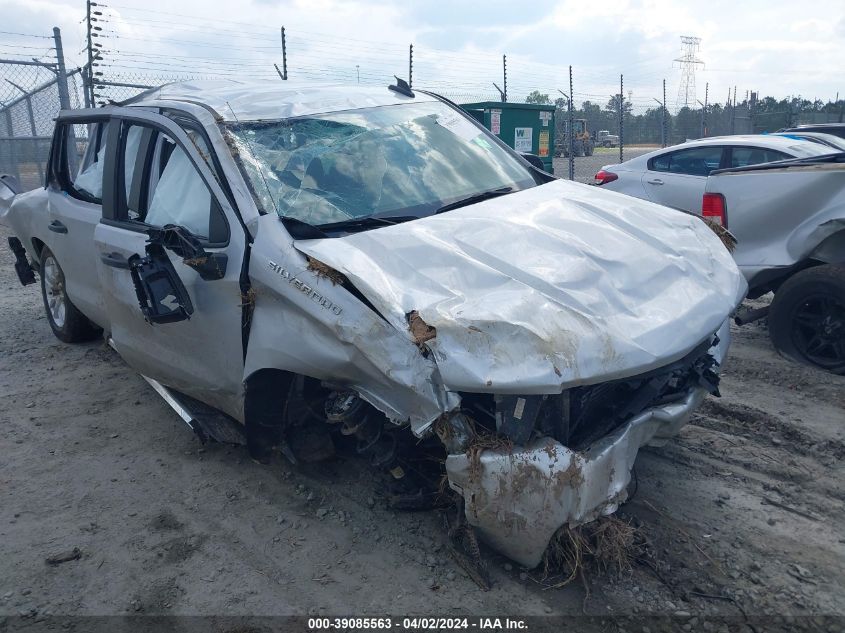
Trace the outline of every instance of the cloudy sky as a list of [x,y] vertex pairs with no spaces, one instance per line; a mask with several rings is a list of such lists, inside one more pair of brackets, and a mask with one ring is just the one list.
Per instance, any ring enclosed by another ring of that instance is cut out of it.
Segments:
[[[687,2],[666,0],[523,2],[510,1],[462,2],[309,0],[224,2],[212,0],[118,0],[99,7],[104,79],[151,84],[188,75],[277,79],[272,64],[281,62],[279,26],[286,26],[290,77],[383,83],[393,74],[408,75],[408,44],[415,48],[414,85],[438,89],[459,100],[495,97],[494,82],[502,87],[502,54],[507,54],[509,96],[516,101],[535,88],[557,97],[558,88],[568,92],[568,65],[573,65],[576,101],[587,99],[605,103],[610,92],[618,92],[619,73],[625,74],[625,93],[639,110],[662,98],[662,80],[666,78],[668,106],[676,105],[681,70],[673,60],[681,55],[680,35],[701,37],[699,57],[704,63],[696,72],[697,98],[703,100],[705,83],[709,82],[710,102],[726,100],[729,88],[735,86],[740,100],[749,89],[780,98],[791,95],[830,100],[845,89],[845,3],[836,0]],[[50,34],[53,26],[61,27],[70,64],[83,64],[85,3],[80,0],[0,0],[0,57],[24,59],[47,54],[51,41],[27,36]]]

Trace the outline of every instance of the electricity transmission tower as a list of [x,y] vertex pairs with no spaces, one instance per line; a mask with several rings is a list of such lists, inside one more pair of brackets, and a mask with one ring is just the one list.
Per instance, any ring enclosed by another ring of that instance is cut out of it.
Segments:
[[677,110],[686,107],[696,106],[696,93],[695,74],[697,66],[703,66],[704,62],[697,57],[701,39],[697,37],[689,36],[681,36],[682,47],[681,52],[681,56],[673,61],[680,63],[681,73],[681,77],[676,106]]

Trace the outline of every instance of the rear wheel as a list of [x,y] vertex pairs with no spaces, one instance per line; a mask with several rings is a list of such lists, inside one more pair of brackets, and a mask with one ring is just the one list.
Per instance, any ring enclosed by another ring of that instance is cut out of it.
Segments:
[[40,256],[41,263],[40,271],[42,295],[48,321],[53,332],[57,338],[68,343],[81,342],[95,338],[100,335],[101,330],[87,319],[70,300],[66,292],[64,274],[53,253],[45,246],[42,250]]
[[802,363],[810,364],[837,374],[845,374],[845,268],[832,265],[823,265],[799,272],[785,282],[777,291],[771,305],[768,318],[770,338],[777,350],[785,356]]

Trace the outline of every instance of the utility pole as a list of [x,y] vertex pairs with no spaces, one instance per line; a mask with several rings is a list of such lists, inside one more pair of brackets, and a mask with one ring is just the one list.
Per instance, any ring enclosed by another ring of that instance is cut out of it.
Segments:
[[572,67],[570,64],[569,69],[569,90],[568,111],[568,136],[569,168],[569,179],[574,181],[574,125],[573,102],[574,98],[573,85],[573,78]]
[[665,130],[665,107],[664,103],[657,99],[653,98],[661,107],[661,147],[666,147]]
[[700,138],[704,138],[705,122],[705,104],[699,100],[697,100],[698,104],[702,106],[700,121]]
[[[567,102],[567,121],[571,118],[572,107],[571,96],[559,89],[558,88],[558,92],[563,95]],[[574,179],[574,166],[570,161],[569,166],[569,179],[572,180]],[[569,123],[565,122],[564,125],[564,132],[565,132]],[[566,142],[565,138],[563,142]],[[557,122],[556,127],[557,129]]]
[[681,56],[672,61],[679,63],[682,73],[676,106],[677,110],[695,104],[696,97],[695,71],[700,64],[703,68],[704,62],[697,57],[701,39],[697,37],[689,36],[681,36],[682,48]]
[[83,74],[85,84],[84,89],[87,89],[86,99],[90,108],[95,106],[93,75],[93,63],[94,59],[93,50],[92,25],[92,12],[91,8],[93,4],[90,0],[86,0],[86,17],[87,39],[87,57],[88,61],[87,68],[87,72]]
[[619,113],[619,163],[623,162],[624,131],[624,94],[623,75],[620,73]]
[[503,54],[503,85],[502,98],[502,102],[507,102],[507,66],[506,55]]
[[[731,135],[735,134],[736,110],[736,86],[734,86],[733,95],[733,102],[731,110],[731,116],[730,125]],[[729,99],[730,97],[730,90],[729,92]]]
[[410,44],[409,49],[409,57],[408,80],[408,84],[412,89],[413,65],[413,44]]
[[360,84],[360,67],[357,63],[356,65],[356,73],[357,83]]
[[756,108],[758,93],[754,91],[750,91],[749,96],[749,101],[748,105],[749,111],[750,131],[752,134],[755,133]]
[[[54,42],[57,60],[56,77],[60,106],[61,110],[69,110],[71,107],[67,83],[67,75],[60,29],[54,26],[53,30]],[[78,166],[76,152],[69,152],[69,167],[75,174]],[[86,107],[93,107],[93,102],[90,98],[87,90],[83,87],[84,100]],[[35,122],[31,107],[31,101],[28,100],[30,118],[32,122],[32,131],[34,137],[35,135]],[[68,126],[71,141],[75,144],[75,139],[74,126]],[[41,171],[41,167],[39,163],[39,174]]]
[[281,35],[282,57],[282,80],[288,80],[287,68],[286,45],[286,37],[285,28],[283,25],[281,28]]
[[70,105],[69,94],[67,84],[67,77],[60,29],[54,26],[53,31],[57,61],[57,84],[59,96],[60,106],[62,110],[70,109]]
[[663,148],[668,144],[668,131],[667,118],[666,95],[666,81],[664,78],[663,83],[663,107],[662,128]]
[[709,87],[709,82],[707,82],[705,86],[705,96],[703,118],[703,136],[707,136],[707,120],[706,116],[708,107]]

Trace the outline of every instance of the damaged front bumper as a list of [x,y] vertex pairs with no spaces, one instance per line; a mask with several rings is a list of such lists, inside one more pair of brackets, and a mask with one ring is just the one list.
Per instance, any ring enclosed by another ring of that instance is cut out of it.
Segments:
[[[612,513],[626,500],[633,465],[640,447],[648,443],[657,444],[678,432],[708,393],[704,387],[696,387],[689,390],[683,399],[644,410],[607,435],[580,451],[574,451],[550,437],[537,438],[522,446],[484,450],[478,455],[464,453],[447,455],[446,466],[450,486],[464,498],[467,522],[475,527],[483,540],[508,557],[529,568],[538,565],[550,540],[558,529],[566,524],[573,527]],[[724,358],[729,344],[728,323],[720,329],[718,345],[710,352],[719,363]]]

